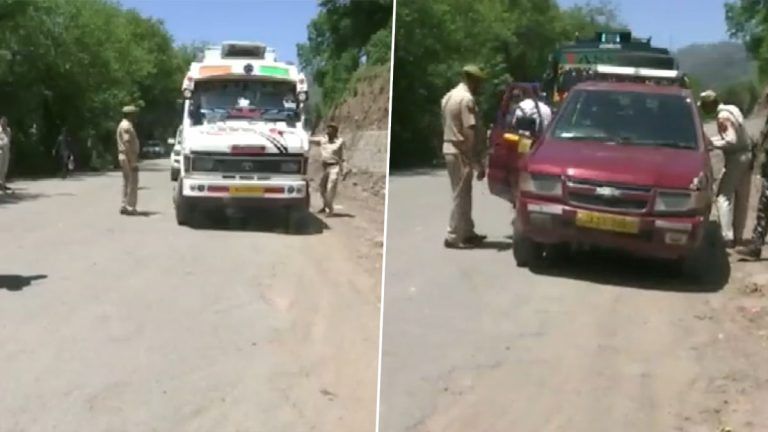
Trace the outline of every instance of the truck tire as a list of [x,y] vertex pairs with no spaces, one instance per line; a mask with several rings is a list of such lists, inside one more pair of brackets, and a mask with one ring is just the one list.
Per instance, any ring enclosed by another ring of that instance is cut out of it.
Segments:
[[194,218],[194,209],[187,199],[185,199],[182,193],[183,187],[183,181],[178,179],[175,195],[175,213],[177,224],[181,226],[192,226],[192,222]]
[[174,169],[172,168],[171,170],[170,177],[173,182],[177,181],[179,177],[179,169]]

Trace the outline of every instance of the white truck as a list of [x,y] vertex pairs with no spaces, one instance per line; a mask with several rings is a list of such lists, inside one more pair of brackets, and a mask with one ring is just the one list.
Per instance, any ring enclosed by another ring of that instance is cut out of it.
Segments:
[[181,225],[195,225],[200,213],[215,210],[233,210],[239,213],[249,210],[261,211],[267,208],[283,211],[289,229],[293,230],[309,208],[309,184],[306,176],[309,150],[309,136],[304,127],[303,105],[308,98],[306,78],[293,64],[278,61],[274,50],[258,42],[225,42],[218,46],[207,49],[201,58],[192,63],[182,86],[184,98],[182,123],[177,134],[176,148],[181,154],[178,166],[173,166],[171,175],[175,180],[174,202],[177,222]]

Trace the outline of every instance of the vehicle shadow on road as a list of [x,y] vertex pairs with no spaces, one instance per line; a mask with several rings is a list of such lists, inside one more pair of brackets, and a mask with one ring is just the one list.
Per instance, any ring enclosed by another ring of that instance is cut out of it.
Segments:
[[308,212],[301,215],[292,230],[289,230],[284,216],[277,212],[273,214],[263,213],[257,218],[230,217],[225,215],[203,215],[194,228],[199,230],[257,232],[291,235],[314,235],[321,234],[326,230],[330,229],[329,225],[315,214]]
[[20,291],[29,286],[35,281],[45,279],[47,278],[47,275],[34,275],[30,276],[14,275],[4,275],[0,274],[0,290],[5,289],[9,291]]
[[704,240],[701,248],[685,266],[683,271],[674,263],[636,257],[611,251],[602,251],[571,253],[557,258],[531,270],[535,273],[547,276],[581,280],[594,283],[640,289],[688,293],[711,293],[721,291],[730,280],[731,270],[729,258],[717,223],[713,222],[707,226]]

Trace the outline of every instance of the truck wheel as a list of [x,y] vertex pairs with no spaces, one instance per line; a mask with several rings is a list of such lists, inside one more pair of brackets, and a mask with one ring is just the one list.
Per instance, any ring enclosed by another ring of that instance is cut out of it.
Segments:
[[177,169],[172,169],[170,175],[171,181],[177,181],[179,176],[179,170]]
[[545,250],[543,246],[527,237],[515,234],[513,246],[513,254],[518,267],[533,267],[541,263],[544,257],[544,252]]
[[180,179],[177,184],[175,202],[175,212],[177,224],[181,226],[191,226],[194,216],[194,209],[187,199],[185,199],[182,193],[183,183]]

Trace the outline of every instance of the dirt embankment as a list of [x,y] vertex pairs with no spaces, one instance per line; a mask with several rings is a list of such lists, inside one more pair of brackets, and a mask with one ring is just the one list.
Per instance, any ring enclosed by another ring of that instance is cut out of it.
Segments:
[[[356,73],[349,91],[343,102],[331,110],[318,129],[318,131],[324,130],[326,122],[333,121],[339,125],[341,135],[347,142],[346,156],[350,173],[344,183],[344,188],[364,193],[364,195],[383,201],[386,188],[387,154],[388,137],[390,77],[389,64],[379,66],[365,67]],[[314,169],[320,172],[321,168],[317,164]]]

